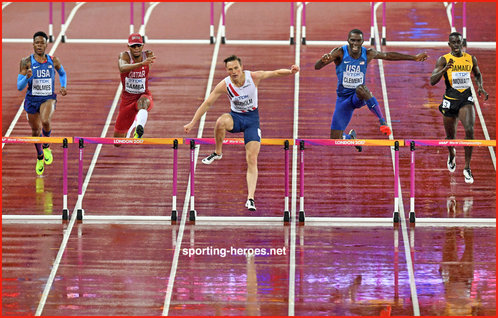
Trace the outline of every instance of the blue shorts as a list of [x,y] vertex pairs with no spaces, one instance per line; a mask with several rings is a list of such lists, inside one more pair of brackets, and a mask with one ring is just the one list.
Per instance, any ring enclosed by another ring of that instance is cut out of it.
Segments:
[[[24,103],[24,108],[27,113],[32,114],[39,113],[41,104],[42,104],[48,100],[52,99],[56,101],[56,94],[51,94],[53,95],[44,96],[40,96],[26,95]],[[55,104],[54,107],[55,109]]]
[[336,104],[332,120],[331,127],[332,130],[340,130],[344,131],[348,125],[351,120],[354,110],[363,106],[367,104],[365,101],[357,97],[356,93],[344,97],[337,96]]
[[244,132],[244,140],[245,144],[251,141],[261,141],[261,135],[259,119],[259,114],[258,109],[250,112],[244,113],[238,113],[231,111],[230,114],[232,117],[234,123],[233,128],[229,133],[235,133]]

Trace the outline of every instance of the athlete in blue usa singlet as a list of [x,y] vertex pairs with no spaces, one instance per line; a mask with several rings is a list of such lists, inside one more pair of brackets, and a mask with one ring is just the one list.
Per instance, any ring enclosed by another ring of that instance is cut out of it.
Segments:
[[[408,55],[395,52],[380,52],[371,48],[367,49],[362,47],[364,41],[362,30],[354,29],[348,33],[348,44],[340,47],[335,48],[330,52],[323,55],[315,64],[315,69],[318,70],[331,63],[334,62],[336,66],[336,74],[338,78],[337,95],[336,105],[332,119],[330,139],[356,139],[356,133],[354,129],[350,130],[349,134],[343,134],[352,118],[353,111],[358,108],[367,105],[370,111],[376,115],[379,120],[381,132],[387,135],[391,135],[391,130],[383,116],[378,103],[376,99],[368,89],[365,84],[365,77],[368,64],[372,59],[425,61],[427,58],[427,53],[422,53],[415,55]],[[361,147],[356,148],[361,151]]]

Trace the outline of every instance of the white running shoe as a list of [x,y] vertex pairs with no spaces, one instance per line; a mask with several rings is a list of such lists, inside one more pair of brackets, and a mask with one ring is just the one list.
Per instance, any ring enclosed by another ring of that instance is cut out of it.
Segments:
[[248,199],[245,205],[245,207],[247,207],[249,211],[256,211],[255,203],[253,199]]
[[463,174],[465,178],[465,182],[469,184],[472,184],[474,181],[473,174],[472,176],[471,169],[464,169],[463,172]]
[[454,172],[456,169],[456,153],[455,151],[455,155],[451,161],[450,160],[450,155],[448,155],[447,165],[448,169],[450,172]]
[[202,163],[207,164],[211,164],[214,160],[218,160],[222,159],[222,154],[219,155],[214,152],[207,157],[203,159],[202,158]]

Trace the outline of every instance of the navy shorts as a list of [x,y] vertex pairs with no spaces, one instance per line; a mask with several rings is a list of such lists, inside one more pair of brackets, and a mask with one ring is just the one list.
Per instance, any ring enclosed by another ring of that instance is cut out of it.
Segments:
[[363,100],[358,98],[356,93],[346,96],[337,96],[336,104],[332,120],[331,127],[332,130],[340,130],[344,131],[350,122],[353,114],[354,109],[360,108],[367,103]]
[[450,99],[445,96],[444,95],[442,103],[439,106],[439,111],[446,117],[451,117],[455,118],[458,117],[459,111],[462,107],[468,104],[473,105],[474,105],[473,97],[469,89],[469,93],[462,96],[458,99]]
[[[24,103],[24,108],[27,113],[32,114],[39,113],[41,104],[42,104],[48,100],[52,99],[56,101],[56,94],[51,94],[53,95],[44,96],[40,96],[26,95]],[[55,109],[55,104],[54,107]]]
[[256,141],[261,142],[261,135],[259,119],[259,114],[258,109],[250,112],[244,113],[238,113],[231,111],[230,114],[232,117],[234,123],[233,128],[229,133],[235,133],[244,132],[244,140],[245,144],[251,141]]

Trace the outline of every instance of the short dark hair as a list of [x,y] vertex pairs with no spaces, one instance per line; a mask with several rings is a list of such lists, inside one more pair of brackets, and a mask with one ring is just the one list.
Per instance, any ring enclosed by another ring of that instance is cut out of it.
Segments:
[[449,34],[449,38],[451,38],[453,36],[461,37],[463,38],[462,34],[458,32],[453,32]]
[[41,36],[45,38],[47,41],[48,39],[48,37],[46,33],[42,31],[40,31],[36,32],[33,36],[33,40],[35,40],[36,37]]
[[228,62],[229,62],[237,60],[241,66],[242,64],[241,59],[235,55],[232,55],[224,59],[225,66]]
[[355,29],[351,30],[348,34],[348,39],[349,39],[351,34],[360,34],[363,38],[363,32],[361,30],[357,29]]

